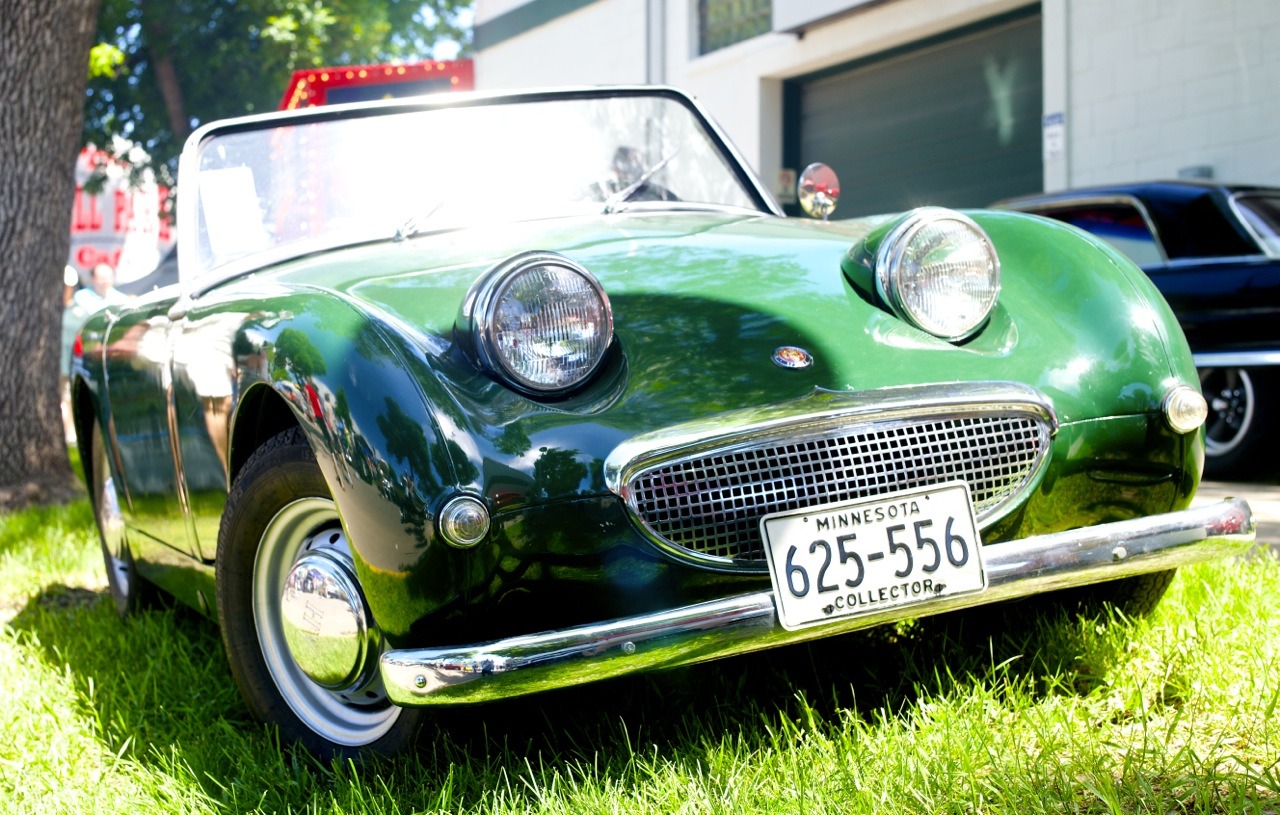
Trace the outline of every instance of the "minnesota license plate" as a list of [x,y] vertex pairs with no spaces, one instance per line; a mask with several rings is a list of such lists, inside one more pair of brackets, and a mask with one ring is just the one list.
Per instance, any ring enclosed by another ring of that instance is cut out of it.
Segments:
[[967,486],[962,481],[846,502],[767,515],[760,521],[781,626],[790,630],[952,596],[984,591],[986,584],[977,527]]

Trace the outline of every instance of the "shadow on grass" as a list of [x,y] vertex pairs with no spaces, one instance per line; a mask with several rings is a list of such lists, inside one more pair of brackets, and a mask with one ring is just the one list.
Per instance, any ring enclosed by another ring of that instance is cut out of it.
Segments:
[[722,661],[585,685],[473,708],[442,708],[434,717],[437,728],[458,744],[480,751],[500,739],[527,752],[588,759],[604,737],[672,749],[723,730],[736,734],[761,733],[781,720],[802,721],[815,715],[832,726],[851,712],[869,722],[884,712],[902,716],[922,700],[972,684],[1022,683],[1037,693],[1088,693],[1105,680],[1105,673],[1118,655],[1110,640],[1096,636],[1100,619],[1042,609],[1033,614],[1013,606],[1008,612],[955,614],[728,658]]
[[951,616],[742,656],[720,662],[610,681],[475,707],[443,708],[430,715],[416,752],[390,760],[329,767],[277,741],[272,730],[251,721],[234,688],[215,625],[183,607],[144,612],[122,622],[105,593],[53,585],[33,597],[10,624],[43,652],[46,671],[70,674],[78,693],[95,709],[106,746],[161,774],[180,769],[185,780],[229,810],[302,808],[327,803],[346,808],[461,809],[482,804],[500,788],[515,796],[528,794],[512,779],[533,777],[537,787],[569,765],[625,787],[641,782],[635,756],[656,756],[692,767],[717,744],[741,744],[747,753],[767,749],[783,721],[834,727],[851,712],[869,722],[879,715],[906,716],[923,700],[975,683],[1027,682],[1042,692],[1088,692],[1115,657],[1078,619],[1066,615],[992,628],[992,614]]

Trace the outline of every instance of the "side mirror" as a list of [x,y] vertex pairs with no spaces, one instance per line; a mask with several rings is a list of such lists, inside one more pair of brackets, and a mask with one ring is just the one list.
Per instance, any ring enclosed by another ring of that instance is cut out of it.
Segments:
[[804,169],[798,181],[798,197],[800,206],[808,215],[825,221],[836,206],[840,195],[839,180],[834,170],[822,163],[813,163]]

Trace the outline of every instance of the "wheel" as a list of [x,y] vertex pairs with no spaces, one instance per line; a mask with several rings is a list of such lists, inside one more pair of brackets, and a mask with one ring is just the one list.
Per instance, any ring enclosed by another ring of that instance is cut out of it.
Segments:
[[1030,619],[1039,616],[1052,615],[1064,610],[1080,615],[1093,616],[1103,613],[1108,606],[1130,617],[1141,617],[1151,613],[1163,597],[1176,574],[1176,568],[1163,571],[1142,574],[1099,583],[1058,590],[1034,596],[1008,604]]
[[156,600],[156,589],[137,572],[120,507],[119,497],[107,455],[105,442],[101,428],[95,423],[92,432],[90,458],[91,497],[100,539],[110,594],[117,612],[122,617],[127,617]]
[[1014,600],[976,607],[931,618],[938,629],[958,637],[984,637],[997,633],[1024,648],[1028,638],[1034,636],[1044,620],[1054,620],[1065,614],[1089,617],[1104,615],[1109,607],[1131,618],[1146,616],[1153,611],[1166,592],[1176,573],[1175,568],[1089,585],[1056,590]]
[[1063,598],[1085,613],[1095,613],[1102,610],[1104,606],[1109,606],[1131,617],[1145,616],[1151,613],[1163,597],[1176,574],[1176,568],[1163,571],[1146,573],[1116,580],[1077,588],[1062,592]]
[[1273,384],[1267,375],[1255,369],[1235,368],[1201,368],[1199,374],[1202,392],[1210,409],[1205,426],[1205,477],[1216,479],[1229,479],[1253,474],[1263,462],[1272,430],[1268,415],[1274,409]]
[[320,755],[331,757],[355,756],[365,751],[391,755],[409,744],[416,732],[422,711],[396,707],[387,698],[378,671],[382,640],[359,586],[349,546],[337,512],[312,451],[299,428],[276,435],[252,455],[234,482],[219,533],[216,569],[217,608],[222,635],[234,679],[248,707],[259,719],[278,725],[283,735]]

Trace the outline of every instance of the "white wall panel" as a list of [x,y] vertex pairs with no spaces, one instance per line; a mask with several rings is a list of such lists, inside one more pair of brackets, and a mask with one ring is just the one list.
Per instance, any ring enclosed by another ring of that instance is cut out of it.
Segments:
[[1280,51],[1280,3],[1270,0],[1211,2],[1204,0],[1067,0],[1069,97],[1068,140],[1071,185],[1080,185],[1175,177],[1182,168],[1207,164],[1217,180],[1280,184]]
[[[601,0],[490,47],[475,56],[476,87],[480,90],[491,90],[568,85],[641,84],[645,82],[647,52],[646,0]],[[481,16],[477,9],[477,24],[493,18]]]

